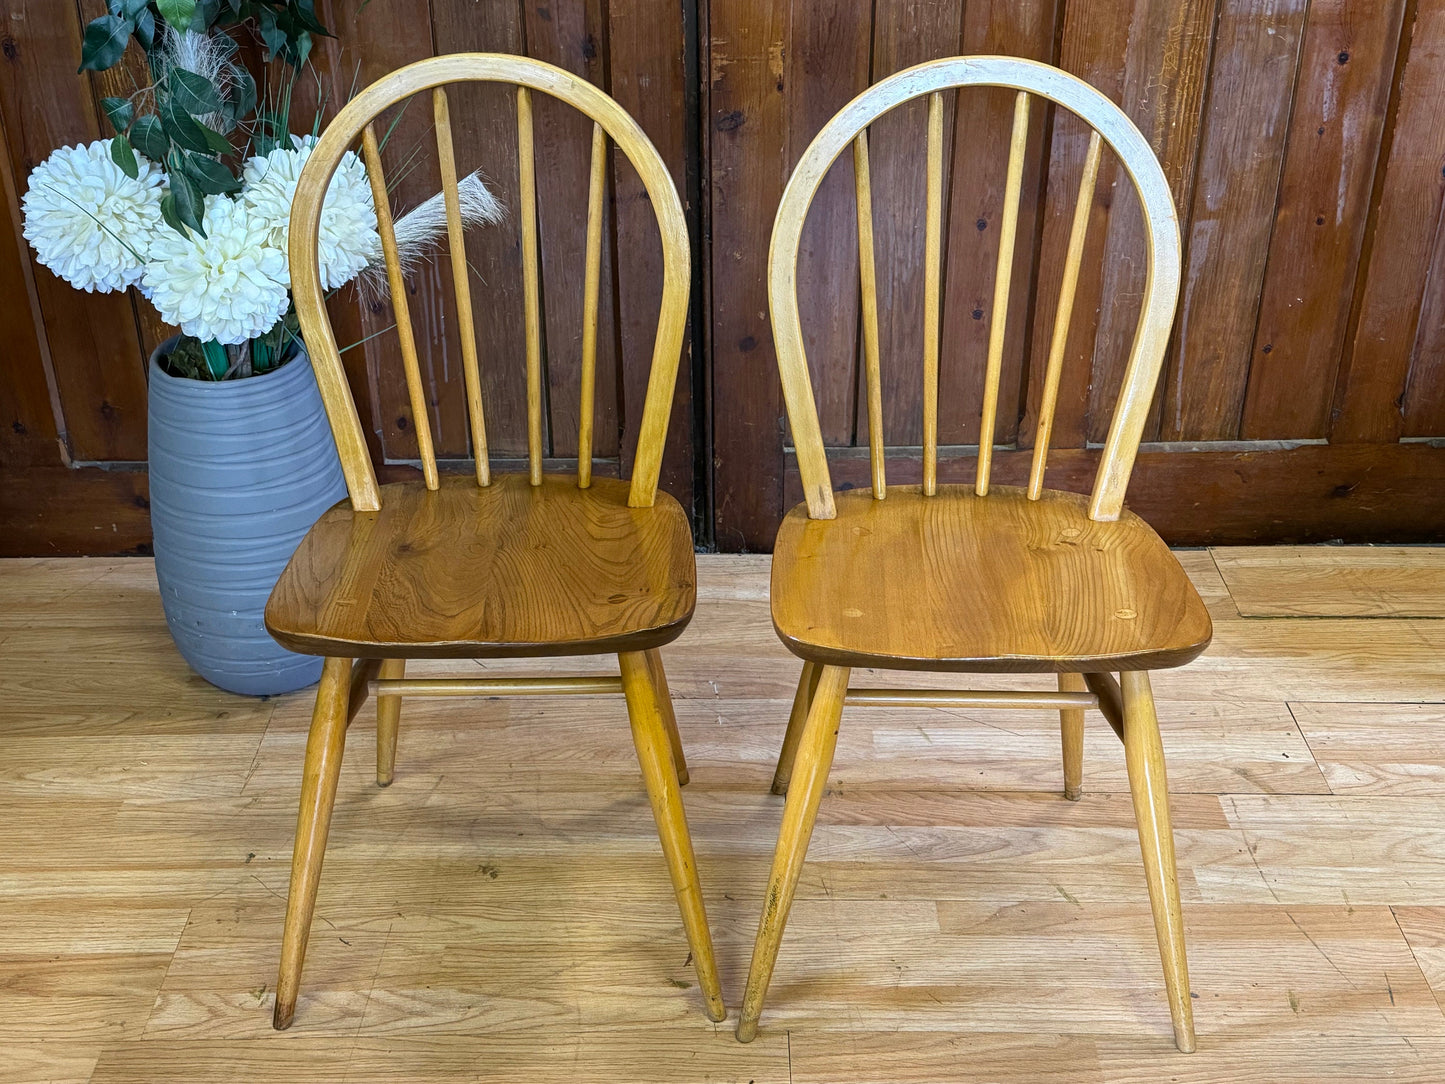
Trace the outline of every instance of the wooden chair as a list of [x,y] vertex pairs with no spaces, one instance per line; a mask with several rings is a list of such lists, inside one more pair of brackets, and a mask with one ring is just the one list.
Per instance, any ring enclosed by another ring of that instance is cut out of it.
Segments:
[[[585,80],[545,63],[508,55],[455,53],[406,66],[361,92],[338,114],[317,144],[300,178],[291,220],[290,254],[295,302],[343,466],[351,500],[328,511],[299,546],[267,605],[266,624],[274,637],[292,650],[326,656],[307,747],[274,1017],[278,1030],[292,1021],[348,724],[370,692],[377,696],[377,780],[390,784],[402,698],[416,696],[486,696],[624,693],[644,780],[675,889],[708,1017],[724,1017],[710,936],[679,789],[688,779],[659,649],[682,633],[695,608],[695,564],[689,522],[680,505],[656,488],[685,324],[690,278],[689,242],[681,204],[664,164],[644,133],[617,103]],[[517,84],[530,474],[491,475],[478,374],[477,354],[445,84],[473,81]],[[424,480],[378,486],[324,303],[316,257],[322,198],[340,159],[359,136],[372,186]],[[439,477],[373,119],[404,97],[431,90],[477,477]],[[543,474],[539,290],[531,93],[549,93],[593,118],[584,291],[579,459],[577,477]],[[632,482],[591,476],[591,444],[602,222],[608,136],[627,155],[644,184],[661,233],[665,281]],[[406,679],[407,658],[548,657],[616,652],[621,677]]]
[[[959,57],[927,63],[899,73],[859,95],[825,126],[802,157],[780,201],[769,258],[769,296],[778,360],[806,502],[789,512],[777,536],[771,578],[772,616],[778,635],[805,662],[772,787],[786,801],[737,1035],[752,1040],[833,755],[844,703],[1060,710],[1066,797],[1080,797],[1084,708],[1099,708],[1122,739],[1177,1046],[1187,1053],[1195,1046],[1162,748],[1147,671],[1189,663],[1209,644],[1211,619],[1177,561],[1147,524],[1123,508],[1123,498],[1167,343],[1179,286],[1179,233],[1166,179],[1148,144],[1121,110],[1085,82],[1047,65],[1006,57]],[[937,418],[942,219],[942,91],[972,86],[1006,86],[1017,90],[994,291],[975,485],[937,485]],[[1042,488],[1063,356],[1102,143],[1111,145],[1134,182],[1144,211],[1150,272],[1127,371],[1090,498]],[[1074,214],[1027,489],[990,485],[990,464],[1031,94],[1071,109],[1093,128]],[[866,127],[890,109],[926,94],[928,109],[922,485],[886,488]],[[872,491],[833,493],[798,320],[796,269],[800,235],[811,200],[836,157],[852,144],[855,167]],[[995,692],[852,688],[850,668],[1057,674],[1058,692]]]

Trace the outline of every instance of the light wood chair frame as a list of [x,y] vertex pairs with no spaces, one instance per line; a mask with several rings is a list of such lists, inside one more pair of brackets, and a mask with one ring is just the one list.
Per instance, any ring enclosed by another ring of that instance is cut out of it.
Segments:
[[[628,495],[630,508],[653,507],[689,305],[691,254],[682,205],[666,166],[645,133],[617,102],[586,80],[542,61],[504,54],[458,53],[427,59],[400,69],[357,94],[322,133],[299,179],[288,234],[293,293],[303,334],[337,446],[353,510],[378,512],[382,496],[326,309],[317,254],[323,197],[343,156],[360,139],[373,195],[425,486],[434,492],[440,485],[402,267],[399,263],[374,119],[393,104],[431,90],[477,483],[492,484],[446,85],[492,81],[516,85],[530,484],[543,482],[543,408],[540,296],[532,93],[546,94],[578,109],[593,121],[586,244],[577,487],[591,487],[597,327],[608,138],[626,155],[643,183],[659,226],[663,259],[662,293],[648,385]],[[622,693],[626,699],[636,751],[682,916],[707,1015],[716,1022],[725,1016],[696,863],[679,791],[689,778],[660,654],[654,648],[619,653],[620,676],[406,679],[404,658],[326,658],[307,746],[273,1023],[284,1030],[293,1018],[347,728],[369,695],[377,697],[377,781],[383,787],[392,781],[402,697],[420,696],[544,696]]]
[[[900,72],[858,95],[824,126],[802,157],[783,193],[771,238],[768,288],[778,362],[809,518],[832,519],[837,515],[800,326],[797,289],[797,253],[809,205],[835,160],[851,144],[855,169],[864,357],[873,498],[887,499],[867,127],[908,100],[928,96],[927,185],[925,218],[923,483],[924,497],[948,498],[937,486],[938,372],[942,274],[943,92],[970,87],[1004,87],[1017,90],[1003,203],[974,494],[988,495],[1004,340],[1032,94],[1072,111],[1091,127],[1074,213],[1048,357],[1027,498],[1040,499],[1068,332],[1103,142],[1112,147],[1134,184],[1143,210],[1148,269],[1137,330],[1088,507],[1092,521],[1118,521],[1170,333],[1180,285],[1179,230],[1167,180],[1146,139],[1121,109],[1089,84],[1052,66],[1013,57],[971,56],[932,61]],[[996,692],[850,688],[850,667],[805,660],[771,789],[787,798],[737,1031],[742,1042],[753,1039],[835,748],[844,703],[903,706],[1040,708],[1060,711],[1066,798],[1081,797],[1084,711],[1098,708],[1122,740],[1177,1047],[1192,1052],[1195,1040],[1162,747],[1148,672],[1058,673],[1058,692]]]

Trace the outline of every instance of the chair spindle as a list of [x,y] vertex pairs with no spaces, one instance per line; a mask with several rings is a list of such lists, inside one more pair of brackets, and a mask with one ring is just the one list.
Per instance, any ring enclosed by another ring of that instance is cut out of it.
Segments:
[[382,244],[391,299],[418,447],[426,485],[429,490],[438,490],[439,482],[426,400],[422,383],[413,329],[409,314],[405,280],[397,248],[394,227],[374,124],[367,124],[363,131],[363,154],[374,201],[378,231]]
[[988,493],[995,435],[998,400],[1022,179],[1029,124],[1029,95],[1020,90],[1016,95],[1007,171],[1003,213],[1001,222],[982,409],[975,490],[977,495],[984,496]]
[[1036,501],[1042,492],[1047,456],[1056,408],[1063,361],[1101,153],[1101,138],[1097,129],[1091,132],[1076,202],[1052,335],[1040,407],[1027,496]]
[[541,485],[543,456],[540,293],[538,252],[532,103],[529,88],[518,86],[517,93],[518,148],[526,355],[528,446],[530,481],[533,486]]
[[449,116],[449,104],[444,86],[433,90],[433,102],[442,187],[446,208],[449,252],[456,304],[469,417],[477,481],[482,486],[490,485],[490,469],[480,381],[477,347],[460,204],[454,146]]
[[590,169],[583,313],[578,450],[578,488],[589,488],[591,483],[595,386],[595,371],[601,262],[602,233],[606,167],[606,133],[600,124],[594,122]]
[[936,494],[939,362],[942,261],[943,144],[943,99],[940,91],[930,94],[928,113],[926,213],[924,315],[923,470],[923,492],[930,496]]
[[881,398],[881,382],[875,258],[870,169],[867,134],[865,129],[854,139],[855,195],[858,236],[861,303],[867,409],[873,496],[878,500],[886,497],[886,480]]

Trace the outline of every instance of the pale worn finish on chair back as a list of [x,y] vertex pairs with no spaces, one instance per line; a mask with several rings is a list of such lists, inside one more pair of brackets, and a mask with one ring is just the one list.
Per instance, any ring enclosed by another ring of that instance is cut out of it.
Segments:
[[1071,110],[1092,128],[1078,193],[1046,368],[1028,492],[1032,500],[1041,494],[1067,336],[1103,141],[1112,146],[1134,183],[1144,214],[1148,272],[1134,343],[1092,492],[1089,514],[1095,520],[1118,519],[1167,344],[1179,290],[1180,252],[1177,218],[1165,176],[1147,141],[1119,107],[1084,81],[1048,65],[1012,57],[980,56],[937,60],[902,71],[860,94],[826,124],[805,152],[786,187],[776,216],[769,258],[769,299],[775,345],[800,472],[811,518],[835,518],[832,489],[800,328],[797,298],[797,253],[807,212],[818,187],[840,153],[852,143],[856,186],[862,318],[862,342],[874,497],[886,498],[878,326],[867,127],[897,105],[928,96],[923,379],[923,492],[932,496],[937,486],[938,379],[943,240],[943,91],[974,86],[1003,86],[1016,90],[986,365],[975,491],[984,496],[988,490],[1031,95],[1047,98]]
[[490,475],[479,371],[482,364],[511,360],[478,358],[446,85],[469,82],[516,83],[520,197],[517,212],[521,228],[529,466],[532,485],[542,484],[542,373],[539,268],[531,92],[536,90],[568,103],[593,120],[585,266],[578,464],[578,487],[590,486],[599,286],[608,137],[623,151],[643,182],[660,228],[664,270],[660,312],[629,495],[631,507],[653,505],[682,345],[690,285],[690,249],[681,203],[664,162],[639,126],[614,100],[581,77],[546,63],[512,55],[475,53],[443,55],[405,66],[365,89],[343,108],[321,136],[299,179],[289,230],[292,287],[302,330],[337,444],[353,507],[361,512],[380,508],[380,493],[324,302],[317,257],[322,198],[342,157],[359,136],[375,203],[404,371],[426,486],[435,491],[439,482],[427,406],[373,120],[387,108],[415,94],[431,90],[470,423],[478,484],[489,485]]

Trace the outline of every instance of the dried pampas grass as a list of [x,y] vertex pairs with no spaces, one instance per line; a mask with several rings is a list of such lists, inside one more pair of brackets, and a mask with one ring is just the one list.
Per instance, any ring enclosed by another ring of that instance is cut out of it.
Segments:
[[[448,233],[444,193],[439,192],[395,221],[394,226],[398,253],[403,274],[410,275],[416,271],[420,263],[436,252]],[[506,219],[506,209],[487,187],[478,170],[461,179],[458,184],[458,197],[463,228],[499,224]],[[356,280],[356,288],[365,300],[379,300],[389,297],[389,286],[383,251],[378,236],[374,254]]]

